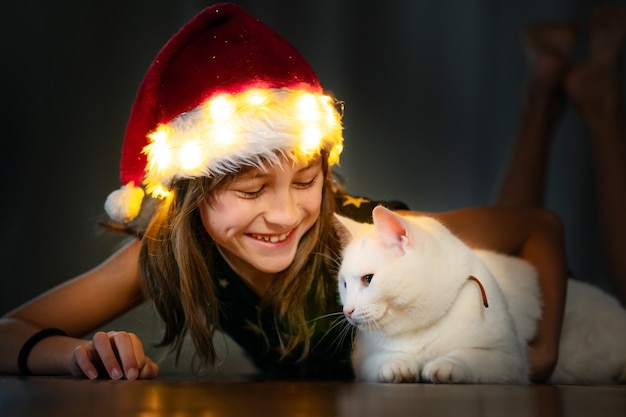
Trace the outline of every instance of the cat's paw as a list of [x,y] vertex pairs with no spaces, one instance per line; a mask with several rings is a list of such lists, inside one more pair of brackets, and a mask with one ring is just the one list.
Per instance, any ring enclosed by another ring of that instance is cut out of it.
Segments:
[[379,370],[379,378],[380,382],[391,383],[410,383],[419,381],[419,370],[417,364],[413,364],[405,361],[395,361],[393,362],[389,362],[382,365]]
[[422,370],[422,380],[426,382],[439,383],[462,383],[467,382],[467,373],[464,365],[458,363],[450,358],[439,358],[427,363]]

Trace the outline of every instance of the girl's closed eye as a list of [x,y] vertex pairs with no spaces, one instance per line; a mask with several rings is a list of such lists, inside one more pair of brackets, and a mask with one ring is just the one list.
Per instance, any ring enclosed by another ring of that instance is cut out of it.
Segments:
[[[252,184],[248,185],[246,184],[242,184],[235,187],[234,190],[240,197],[248,199],[252,199],[260,196],[266,188],[265,184],[260,185]],[[312,178],[308,180],[304,181],[295,181],[293,184],[295,188],[300,189],[307,189],[313,187],[319,177],[319,173]]]
[[294,187],[304,189],[312,187],[316,182],[319,177],[319,174],[316,174],[312,179],[305,181],[300,181],[294,182]]
[[236,186],[232,188],[235,193],[241,198],[252,199],[257,197],[261,195],[265,189],[265,184],[241,184]]
[[262,194],[266,187],[266,183],[262,179],[256,178],[246,179],[237,181],[231,185],[230,189],[236,193],[236,195],[242,198],[251,199],[258,197]]
[[256,198],[257,197],[261,195],[264,189],[264,186],[263,186],[259,188],[259,189],[251,191],[237,190],[235,190],[238,195],[243,198],[250,199]]
[[312,161],[295,176],[293,184],[294,187],[300,189],[305,189],[310,188],[315,185],[318,179],[322,175],[322,164],[319,158]]

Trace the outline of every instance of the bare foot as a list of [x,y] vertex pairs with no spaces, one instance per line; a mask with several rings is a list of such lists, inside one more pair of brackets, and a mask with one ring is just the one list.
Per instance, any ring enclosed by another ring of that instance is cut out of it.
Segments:
[[530,25],[525,32],[524,40],[524,44],[528,59],[533,69],[534,81],[540,86],[554,89],[560,86],[563,76],[571,64],[571,57],[575,47],[578,35],[576,27],[572,24],[557,22],[544,22]]
[[606,113],[613,110],[620,105],[619,100],[622,90],[622,53],[626,38],[626,9],[614,4],[604,4],[594,9],[589,28],[589,45],[588,58],[570,71],[565,80],[565,90],[570,99],[588,118],[600,112]]
[[563,87],[563,81],[567,72],[571,67],[572,57],[578,35],[578,30],[573,24],[558,22],[540,22],[527,27],[524,36],[524,45],[531,69],[532,75],[525,89],[522,122],[523,128],[534,132],[531,136],[536,140],[547,141],[551,138],[551,134],[563,113],[566,102],[566,97]]

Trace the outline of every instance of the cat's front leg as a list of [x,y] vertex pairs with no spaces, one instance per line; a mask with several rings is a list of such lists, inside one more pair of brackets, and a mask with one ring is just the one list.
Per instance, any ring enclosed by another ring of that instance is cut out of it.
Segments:
[[489,349],[479,348],[477,349],[461,349],[430,361],[424,365],[421,376],[423,381],[437,383],[527,383],[527,368],[522,355],[517,352],[498,349]]
[[419,381],[419,365],[415,359],[408,355],[397,353],[379,353],[371,356],[364,361],[361,366],[361,379],[374,382],[395,383],[409,383]]
[[439,357],[425,364],[425,365],[422,371],[421,377],[424,382],[439,383],[463,383],[472,382],[467,379],[470,372],[466,365],[455,357],[449,355],[447,356]]
[[379,371],[379,378],[381,382],[392,383],[410,383],[419,381],[419,370],[417,364],[406,361],[397,360],[397,361],[388,362],[382,365]]

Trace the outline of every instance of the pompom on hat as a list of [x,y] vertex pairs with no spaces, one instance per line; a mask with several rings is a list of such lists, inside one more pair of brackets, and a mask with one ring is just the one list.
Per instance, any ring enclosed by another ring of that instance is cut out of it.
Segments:
[[277,161],[281,154],[297,160],[305,160],[326,151],[331,165],[337,163],[343,146],[341,116],[336,108],[334,99],[325,93],[314,71],[294,47],[273,30],[234,4],[223,3],[209,7],[200,12],[166,43],[149,68],[140,86],[128,121],[121,155],[120,176],[122,187],[109,195],[104,208],[113,220],[123,223],[132,221],[140,211],[145,192],[154,197],[161,198],[167,195],[172,181],[178,178],[194,178],[235,172],[243,166],[260,166],[266,161]]

